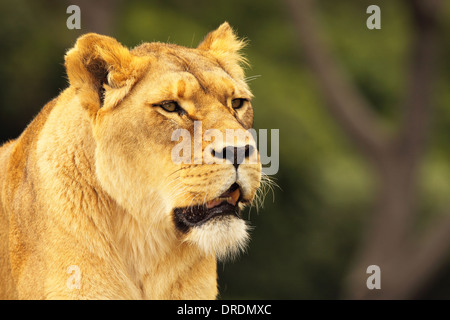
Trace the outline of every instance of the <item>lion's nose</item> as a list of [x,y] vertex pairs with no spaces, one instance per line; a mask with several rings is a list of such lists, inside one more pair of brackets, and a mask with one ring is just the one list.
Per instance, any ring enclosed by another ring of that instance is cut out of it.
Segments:
[[224,148],[219,152],[213,149],[211,151],[212,156],[215,157],[219,159],[226,159],[230,161],[234,166],[237,170],[239,165],[243,163],[245,159],[249,158],[253,153],[255,149],[252,145],[247,145],[243,147],[238,147],[228,146]]

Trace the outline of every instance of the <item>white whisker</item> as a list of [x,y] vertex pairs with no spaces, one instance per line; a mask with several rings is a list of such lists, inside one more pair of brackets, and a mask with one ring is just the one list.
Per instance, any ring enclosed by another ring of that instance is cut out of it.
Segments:
[[252,76],[247,77],[243,80],[246,82],[249,82],[254,80],[262,76],[260,75],[254,75]]

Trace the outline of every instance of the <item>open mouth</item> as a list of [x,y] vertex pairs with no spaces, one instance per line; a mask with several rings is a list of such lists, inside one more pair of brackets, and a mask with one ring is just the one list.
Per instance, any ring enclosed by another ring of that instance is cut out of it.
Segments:
[[238,202],[241,200],[241,192],[238,184],[234,183],[230,188],[217,198],[207,202],[206,204],[177,208],[174,209],[175,221],[178,228],[182,231],[187,231],[191,227],[200,225],[215,217],[227,215],[234,215],[240,219]]

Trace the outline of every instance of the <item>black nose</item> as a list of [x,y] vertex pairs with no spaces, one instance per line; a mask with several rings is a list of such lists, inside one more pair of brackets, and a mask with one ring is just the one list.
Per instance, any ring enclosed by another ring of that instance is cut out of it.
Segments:
[[222,149],[222,151],[218,152],[216,150],[212,149],[211,153],[213,157],[215,157],[221,159],[226,159],[230,161],[234,166],[237,170],[239,165],[244,162],[244,159],[248,158],[252,155],[254,151],[254,147],[250,145],[246,145],[245,147],[236,147],[228,146]]

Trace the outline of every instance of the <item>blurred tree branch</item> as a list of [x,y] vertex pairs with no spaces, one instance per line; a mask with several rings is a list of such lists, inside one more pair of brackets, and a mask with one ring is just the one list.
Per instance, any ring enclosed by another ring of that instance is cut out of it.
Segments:
[[[427,236],[419,241],[413,233],[416,209],[416,195],[417,173],[427,142],[427,132],[432,110],[431,106],[432,88],[435,77],[435,61],[437,57],[438,15],[443,2],[439,0],[421,0],[403,1],[411,11],[414,39],[411,48],[411,63],[406,95],[404,99],[400,131],[392,137],[387,136],[381,129],[377,118],[368,102],[347,77],[322,41],[320,27],[315,16],[313,0],[285,0],[306,59],[317,78],[320,88],[326,99],[326,105],[343,130],[372,164],[379,180],[375,206],[367,231],[355,263],[347,279],[345,296],[349,298],[413,298],[422,287],[436,272],[443,262],[450,248],[450,218],[440,221],[436,221],[436,225],[430,228]],[[383,290],[367,290],[366,285],[366,267],[374,263],[381,267],[383,280]]]
[[292,16],[296,31],[302,44],[302,48],[308,61],[316,75],[319,81],[319,85],[324,93],[327,105],[332,113],[351,139],[362,149],[369,158],[373,158],[378,156],[379,152],[385,145],[386,138],[376,122],[376,117],[371,110],[365,97],[361,95],[355,87],[345,76],[337,62],[330,53],[327,47],[321,41],[318,33],[319,27],[314,17],[311,13],[312,10],[310,1],[305,1],[287,0],[287,5]]
[[398,147],[404,146],[403,151],[408,151],[407,159],[413,160],[420,155],[423,150],[426,140],[426,136],[431,113],[431,108],[430,108],[432,92],[431,92],[433,80],[435,75],[435,61],[437,53],[437,16],[441,1],[408,0],[404,2],[409,6],[412,13],[414,38],[411,49],[412,57],[411,62],[408,88],[403,108],[404,112],[403,129],[400,135],[400,144]]

